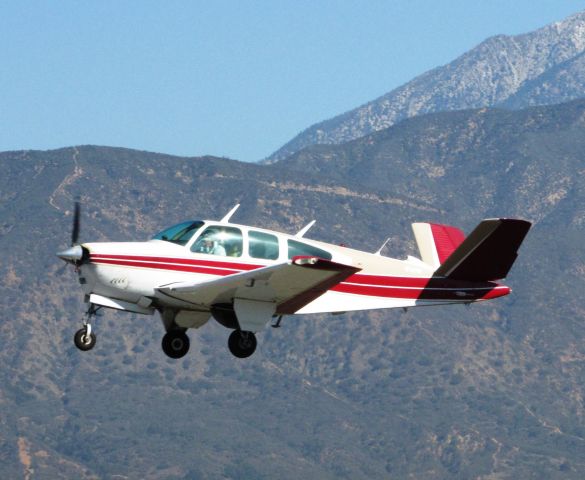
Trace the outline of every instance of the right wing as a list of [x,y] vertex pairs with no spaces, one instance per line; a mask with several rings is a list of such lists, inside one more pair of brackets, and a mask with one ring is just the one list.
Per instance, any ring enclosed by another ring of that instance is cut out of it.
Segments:
[[170,296],[210,310],[213,305],[222,304],[246,305],[247,311],[256,309],[261,315],[267,316],[271,312],[268,319],[274,314],[293,314],[341,282],[362,269],[314,257],[295,257],[290,261],[224,277],[202,283],[184,282],[161,286],[157,289]]

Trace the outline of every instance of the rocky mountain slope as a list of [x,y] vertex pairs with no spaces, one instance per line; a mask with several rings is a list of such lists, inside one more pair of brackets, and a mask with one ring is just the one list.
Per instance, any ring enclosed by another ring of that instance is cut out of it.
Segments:
[[585,96],[585,70],[583,53],[585,49],[585,12],[580,12],[560,22],[556,22],[530,33],[514,36],[499,35],[488,39],[450,63],[427,72],[398,88],[373,101],[341,115],[314,125],[305,130],[268,158],[270,162],[278,161],[309,145],[316,144],[339,144],[388,127],[403,119],[426,113],[492,106],[502,106],[519,109],[529,106],[559,103]]
[[[0,153],[0,276],[3,288],[0,318],[0,478],[150,478],[154,479],[381,478],[583,478],[585,467],[585,312],[581,295],[585,286],[585,155],[585,102],[511,112],[486,109],[419,116],[345,145],[312,147],[284,162],[263,166],[215,158],[181,158],[124,149],[84,146],[45,152],[25,151]],[[293,232],[315,217],[318,221],[308,236],[373,251],[390,235],[385,253],[397,257],[417,253],[409,224],[413,221],[442,221],[471,230],[482,217],[519,216],[535,222],[506,283],[514,289],[511,296],[481,305],[285,318],[282,328],[259,333],[259,350],[246,362],[233,358],[226,349],[228,331],[214,322],[191,334],[192,351],[179,362],[166,358],[159,347],[163,329],[158,319],[110,312],[97,320],[98,343],[92,352],[76,351],[71,338],[80,324],[84,305],[74,276],[53,254],[68,243],[73,199],[79,196],[83,204],[82,240],[125,240],[146,238],[163,227],[186,218],[220,218],[237,202],[243,203],[233,221]]]

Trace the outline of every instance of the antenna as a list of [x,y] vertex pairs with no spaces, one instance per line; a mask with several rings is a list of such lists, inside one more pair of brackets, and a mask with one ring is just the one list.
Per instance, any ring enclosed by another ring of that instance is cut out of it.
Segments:
[[388,237],[384,242],[380,248],[375,252],[375,255],[381,255],[381,252],[383,249],[387,244],[390,241],[391,237]]
[[236,204],[220,221],[221,222],[228,223],[230,219],[232,216],[240,206],[240,204]]
[[316,223],[316,220],[313,220],[310,222],[295,235],[295,237],[299,238],[303,237],[306,232]]

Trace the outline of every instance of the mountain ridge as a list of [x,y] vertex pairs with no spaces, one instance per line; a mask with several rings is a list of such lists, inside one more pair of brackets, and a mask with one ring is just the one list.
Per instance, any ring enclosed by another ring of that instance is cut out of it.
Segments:
[[[405,84],[357,108],[316,124],[306,129],[266,159],[269,163],[278,161],[311,144],[333,144],[345,142],[387,127],[403,119],[424,113],[501,105],[510,108],[521,108],[543,102],[547,104],[568,101],[585,95],[585,71],[582,58],[577,59],[585,50],[585,11],[574,14],[562,21],[550,24],[532,32],[515,36],[499,35],[489,38],[448,64],[423,73]],[[548,77],[542,75],[560,64],[569,64],[575,59],[571,76],[557,75],[557,83],[552,87],[546,81]],[[522,86],[532,81],[532,88],[521,93]],[[536,82],[539,77],[545,81]]]

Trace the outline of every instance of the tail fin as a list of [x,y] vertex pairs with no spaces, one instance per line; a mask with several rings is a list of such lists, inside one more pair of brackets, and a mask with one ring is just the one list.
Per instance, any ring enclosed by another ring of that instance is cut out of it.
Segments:
[[517,257],[517,252],[532,224],[528,221],[513,219],[489,219],[481,222],[436,271],[434,275],[460,280],[477,281],[487,281],[505,278]]
[[412,226],[422,259],[426,263],[436,269],[454,252],[465,239],[463,231],[455,227],[444,225],[428,223],[414,223]]

